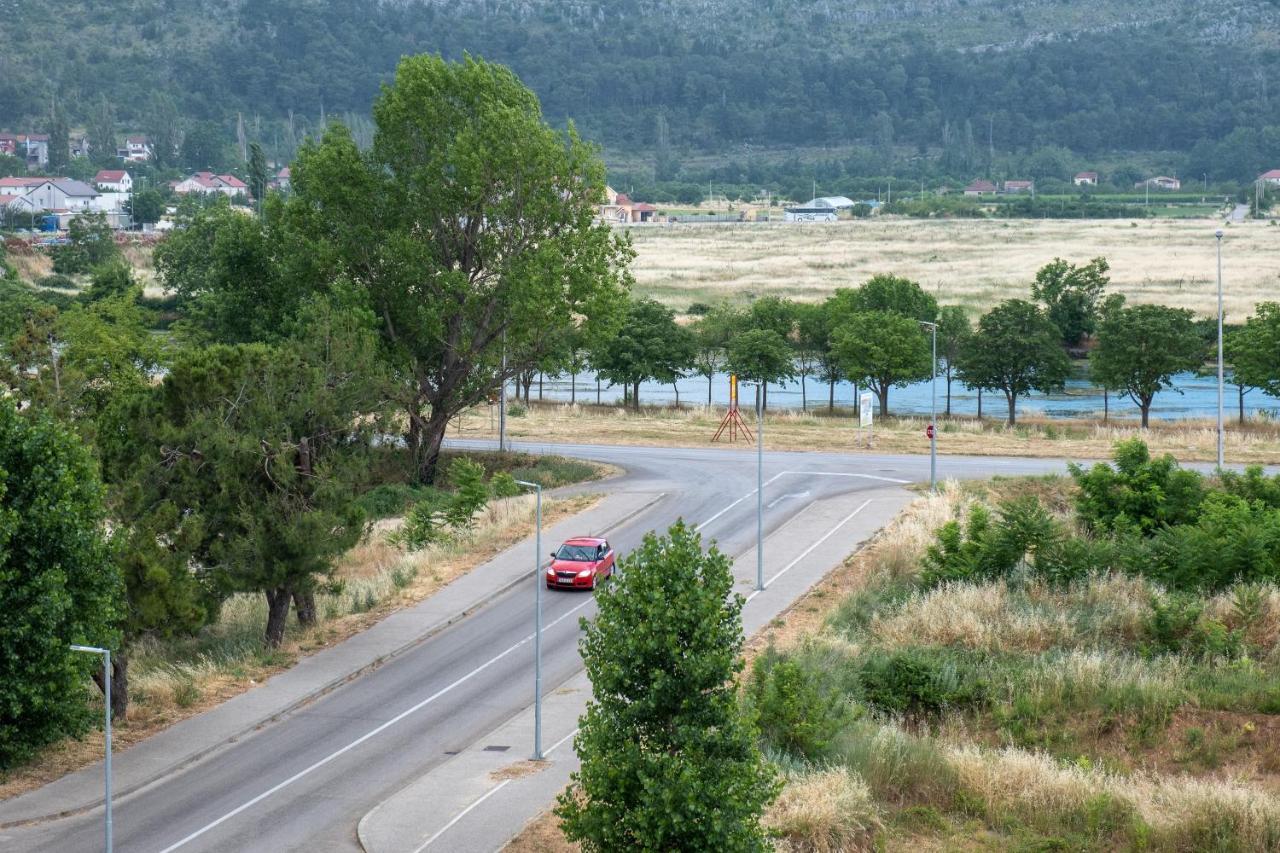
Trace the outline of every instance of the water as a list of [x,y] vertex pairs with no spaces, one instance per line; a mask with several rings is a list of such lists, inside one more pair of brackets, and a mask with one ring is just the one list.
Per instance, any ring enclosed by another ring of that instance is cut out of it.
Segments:
[[[1104,407],[1103,392],[1091,383],[1082,369],[1068,381],[1063,392],[1049,395],[1035,393],[1019,398],[1017,408],[1019,417],[1032,416],[1067,419],[1102,419]],[[1163,420],[1216,419],[1216,376],[1200,376],[1188,373],[1174,376],[1175,388],[1156,394],[1150,417]],[[767,396],[770,409],[800,409],[806,396],[809,408],[828,406],[828,386],[811,378],[804,383],[803,396],[799,379],[783,385],[770,385]],[[890,390],[888,407],[893,415],[928,416],[930,409],[930,385],[928,381]],[[694,376],[678,380],[679,401],[685,405],[703,405],[707,402],[708,384],[706,378]],[[951,391],[951,409],[954,414],[977,415],[977,393],[953,380]],[[1245,414],[1280,415],[1280,401],[1256,389],[1245,395]],[[673,385],[647,382],[641,384],[640,399],[643,404],[671,404],[677,400]],[[1111,393],[1109,401],[1110,416],[1121,419],[1139,419],[1141,410],[1127,396]],[[543,380],[543,399],[568,402],[571,395],[570,379],[566,377]],[[984,417],[1003,418],[1008,414],[1004,394],[984,392],[982,401]],[[583,373],[577,380],[577,401],[584,403],[597,402],[595,376]],[[710,383],[713,403],[721,407],[728,403],[729,383],[727,374],[717,374]],[[853,384],[844,381],[835,386],[835,406],[852,409],[854,402]],[[1224,395],[1225,418],[1232,421],[1238,414],[1237,389],[1227,379]],[[609,404],[622,403],[623,387],[601,382],[600,401]],[[946,408],[946,382],[940,375],[937,384],[937,411],[941,414]],[[754,390],[745,386],[740,389],[740,406],[749,410],[754,408]],[[537,380],[531,388],[531,397],[538,398]]]

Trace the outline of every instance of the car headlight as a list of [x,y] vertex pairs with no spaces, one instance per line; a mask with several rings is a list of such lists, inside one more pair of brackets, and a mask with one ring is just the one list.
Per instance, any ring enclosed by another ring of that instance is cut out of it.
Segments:
[[593,569],[584,569],[578,572],[578,577],[589,577],[592,573]]

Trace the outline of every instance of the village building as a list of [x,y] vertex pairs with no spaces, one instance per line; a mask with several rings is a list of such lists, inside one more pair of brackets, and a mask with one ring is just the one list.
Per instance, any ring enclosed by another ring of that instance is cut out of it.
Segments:
[[1034,182],[1029,180],[1006,180],[1004,183],[1004,193],[1008,194],[1029,193],[1034,193]]
[[180,194],[194,193],[207,195],[221,194],[231,197],[248,194],[248,185],[231,174],[218,175],[207,171],[201,171],[193,174],[182,180],[170,183],[174,192]]
[[1256,181],[1275,187],[1280,187],[1280,169],[1272,169],[1260,175]]
[[1099,182],[1099,176],[1097,172],[1089,171],[1084,171],[1076,174],[1073,179],[1074,186],[1097,186]]
[[992,181],[981,179],[976,179],[963,189],[964,196],[971,196],[975,197],[980,196],[995,195],[997,192],[997,186]]
[[1177,178],[1166,176],[1156,176],[1143,181],[1141,181],[1135,184],[1135,188],[1141,189],[1147,187],[1155,189],[1170,191],[1176,191],[1181,189],[1181,181]]
[[128,193],[132,191],[133,183],[132,179],[128,172],[123,170],[101,170],[96,175],[93,182],[100,190],[107,192]]

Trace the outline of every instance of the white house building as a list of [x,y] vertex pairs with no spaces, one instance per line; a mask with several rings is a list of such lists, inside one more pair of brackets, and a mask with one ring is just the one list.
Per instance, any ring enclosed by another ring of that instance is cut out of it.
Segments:
[[126,136],[124,147],[119,152],[122,159],[132,162],[146,162],[152,158],[152,147],[146,135]]
[[1280,187],[1280,169],[1272,169],[1260,175],[1257,180],[1270,186],[1276,187]]
[[132,179],[127,171],[119,170],[100,170],[94,178],[94,185],[104,192],[128,193],[132,191],[133,183]]
[[67,211],[72,213],[90,211],[94,210],[95,199],[100,195],[94,188],[83,182],[67,178],[42,179],[40,183],[28,189],[24,196],[37,210],[52,211]]
[[203,194],[213,194],[220,193],[229,197],[233,197],[240,194],[248,195],[248,186],[244,182],[232,175],[218,175],[206,171],[198,172],[172,184],[174,192],[180,194],[194,193]]

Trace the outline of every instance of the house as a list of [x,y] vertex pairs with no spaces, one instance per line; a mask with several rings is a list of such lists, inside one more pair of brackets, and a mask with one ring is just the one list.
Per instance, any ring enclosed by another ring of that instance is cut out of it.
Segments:
[[128,193],[132,191],[133,181],[128,172],[123,170],[101,170],[96,175],[93,182],[101,191],[108,192]]
[[1099,176],[1097,172],[1089,171],[1078,172],[1074,177],[1073,182],[1075,186],[1097,186],[1099,182]]
[[8,154],[23,159],[29,168],[45,168],[48,163],[48,156],[49,136],[45,134],[6,134],[0,134],[0,153]]
[[206,171],[195,173],[180,181],[171,183],[174,192],[180,194],[194,193],[207,195],[220,193],[229,197],[247,193],[248,187],[244,182],[232,175],[219,175]]
[[268,184],[271,188],[287,192],[291,187],[291,169],[288,165],[278,171],[272,180]]
[[1034,182],[1027,180],[1006,180],[1004,183],[1004,193],[1008,194],[1027,193],[1034,193]]
[[152,158],[153,148],[148,138],[144,135],[126,136],[124,147],[117,151],[121,159],[131,162],[145,162]]
[[28,190],[44,182],[46,178],[30,177],[16,177],[10,176],[8,177],[0,178],[0,194],[9,194],[21,196],[25,196]]
[[1135,184],[1135,188],[1141,189],[1145,187],[1173,191],[1180,190],[1181,186],[1180,180],[1176,178],[1167,176],[1156,176]]
[[856,203],[845,196],[815,198],[803,204],[784,209],[784,221],[791,222],[837,222],[839,211],[852,209]]
[[599,205],[597,216],[600,221],[611,224],[628,224],[656,221],[657,208],[651,204],[634,202],[626,193],[618,192],[606,185],[604,202]]
[[1260,175],[1257,179],[1257,181],[1265,183],[1271,186],[1280,187],[1280,169],[1272,169]]
[[88,157],[90,153],[90,145],[87,135],[81,133],[71,134],[69,142],[70,148],[70,154],[72,158],[81,158]]
[[995,195],[997,191],[996,185],[991,181],[980,179],[972,181],[963,191],[965,196],[976,196]]
[[100,195],[94,188],[83,182],[67,178],[43,178],[35,186],[29,186],[23,197],[31,203],[34,209],[55,212],[66,211],[72,213],[95,210],[95,201]]

